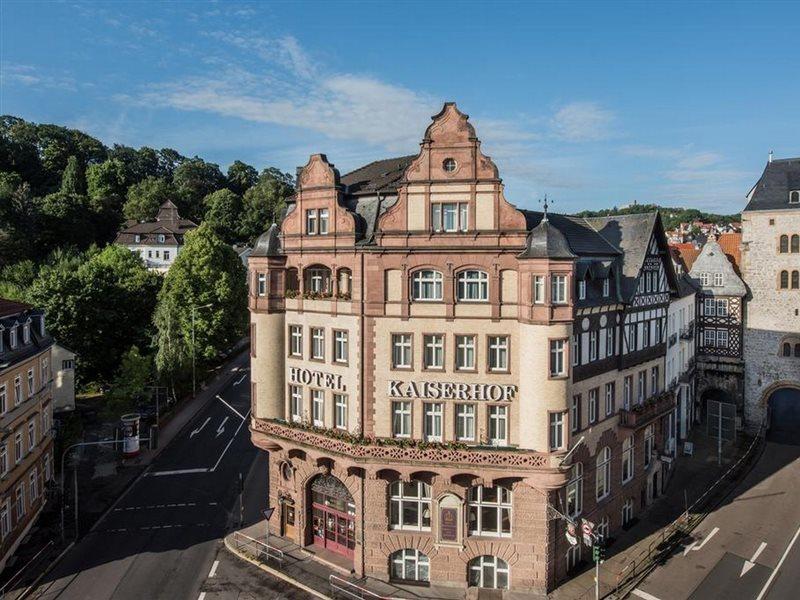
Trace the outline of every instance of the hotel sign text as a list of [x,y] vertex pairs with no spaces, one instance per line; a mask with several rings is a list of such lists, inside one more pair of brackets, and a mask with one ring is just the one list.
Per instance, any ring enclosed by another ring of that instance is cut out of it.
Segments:
[[432,400],[494,401],[509,401],[513,399],[517,390],[516,385],[496,384],[473,384],[430,381],[432,382],[418,382],[412,381],[408,382],[391,380],[388,387],[389,396],[393,398],[416,398]]
[[346,385],[343,383],[341,375],[297,367],[289,367],[289,378],[291,383],[295,383],[307,385],[311,385],[336,391],[346,391]]

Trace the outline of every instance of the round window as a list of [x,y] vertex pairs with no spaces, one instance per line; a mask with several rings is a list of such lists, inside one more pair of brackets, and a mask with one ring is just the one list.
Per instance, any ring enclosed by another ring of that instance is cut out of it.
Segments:
[[283,462],[281,466],[281,474],[284,480],[289,481],[292,479],[293,474],[293,470],[292,465],[288,462]]
[[455,171],[457,167],[456,161],[452,158],[446,158],[443,162],[443,170],[448,173],[451,173]]

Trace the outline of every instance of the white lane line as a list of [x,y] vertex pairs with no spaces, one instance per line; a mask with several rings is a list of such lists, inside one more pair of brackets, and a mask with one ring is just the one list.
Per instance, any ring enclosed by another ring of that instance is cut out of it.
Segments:
[[244,416],[239,412],[223,399],[220,395],[216,395],[216,398],[219,400],[227,407],[243,420],[247,418]]
[[778,563],[759,594],[756,600],[762,600],[766,594],[774,579],[779,571],[790,551],[800,535],[800,526],[798,528]]
[[204,600],[206,596],[206,592],[201,592],[198,597],[198,600]]
[[632,594],[636,596],[645,600],[659,600],[659,598],[641,590],[637,588],[632,590]]
[[720,527],[715,527],[699,544],[696,540],[691,544],[684,549],[683,555],[686,556],[690,550],[699,551],[704,545],[718,533]]
[[201,432],[208,423],[210,421],[210,417],[207,417],[206,419],[200,427],[194,430],[190,433],[190,439],[194,437],[197,434]]
[[220,424],[217,430],[216,435],[215,437],[219,437],[225,430],[225,424],[229,418],[230,417],[226,415],[223,420]]
[[233,386],[237,386],[241,384],[243,380],[247,377],[247,374],[245,372],[240,379],[233,383]]
[[250,410],[248,410],[247,414],[242,420],[233,435],[230,439],[228,443],[222,452],[216,463],[210,470],[210,472],[214,472],[219,465],[223,458],[226,453],[238,434],[244,424],[247,420],[250,414]]
[[190,469],[172,470],[165,471],[161,471],[149,472],[147,476],[162,476],[183,474],[200,473],[204,473],[209,472],[209,468],[194,468]]
[[755,562],[759,556],[767,546],[767,542],[761,542],[758,548],[755,552],[750,560],[745,560],[739,577],[742,577],[750,570],[755,566]]
[[208,575],[209,578],[215,577],[217,569],[219,565],[219,560],[215,560],[213,563]]

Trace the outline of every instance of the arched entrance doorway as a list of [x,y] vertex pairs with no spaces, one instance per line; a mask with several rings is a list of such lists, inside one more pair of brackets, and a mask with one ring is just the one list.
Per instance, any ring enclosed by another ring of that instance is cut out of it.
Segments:
[[788,387],[783,387],[772,392],[767,399],[767,404],[769,412],[769,429],[767,435],[769,440],[777,443],[786,444],[800,445],[800,388]]
[[352,496],[346,487],[339,479],[332,475],[318,475],[308,484],[309,505],[312,517],[306,521],[311,525],[311,530],[306,532],[307,542],[315,546],[350,558],[354,557],[355,543],[355,506]]

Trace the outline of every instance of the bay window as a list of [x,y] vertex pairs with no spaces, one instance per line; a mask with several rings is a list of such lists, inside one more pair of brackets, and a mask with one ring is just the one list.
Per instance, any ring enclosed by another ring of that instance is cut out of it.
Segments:
[[567,304],[567,275],[551,275],[551,302],[554,304]]
[[566,365],[565,361],[566,343],[562,338],[558,340],[550,340],[550,355],[549,368],[551,377],[558,377],[566,375]]

